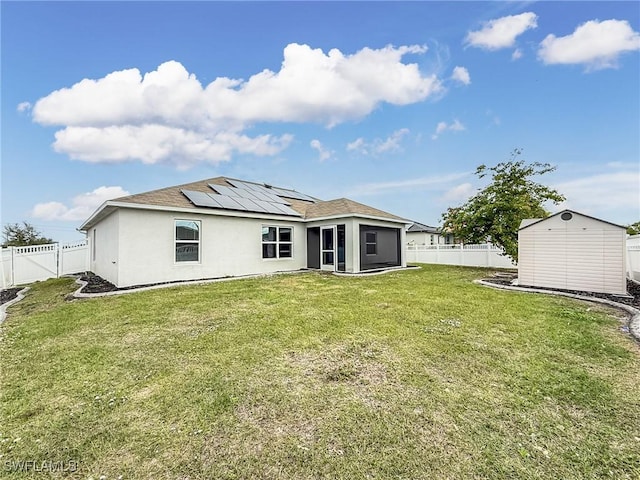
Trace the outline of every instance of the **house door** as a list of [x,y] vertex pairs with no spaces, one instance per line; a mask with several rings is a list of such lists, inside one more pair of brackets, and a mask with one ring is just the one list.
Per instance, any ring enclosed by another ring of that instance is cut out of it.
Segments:
[[335,227],[322,227],[320,232],[321,236],[320,266],[322,270],[335,271],[336,255],[335,248],[336,244],[335,239]]

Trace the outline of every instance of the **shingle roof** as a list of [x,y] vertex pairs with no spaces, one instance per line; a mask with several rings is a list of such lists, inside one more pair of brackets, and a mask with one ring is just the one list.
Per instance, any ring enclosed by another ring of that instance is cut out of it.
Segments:
[[341,198],[333,200],[314,203],[309,205],[306,210],[305,220],[335,216],[348,216],[359,215],[379,217],[394,220],[407,221],[400,217],[378,209],[362,204],[346,198]]
[[[114,199],[112,201],[121,204],[125,203],[175,208],[199,209],[182,194],[182,190],[189,190],[209,193],[213,192],[209,184],[233,187],[225,177],[216,177],[193,182],[164,188]],[[301,214],[305,220],[336,216],[350,216],[359,215],[370,216],[399,221],[404,221],[408,223],[405,219],[381,210],[344,198],[327,201],[308,202],[301,200],[287,198],[291,208]]]
[[418,222],[414,222],[407,230],[407,232],[419,232],[436,233],[440,234],[440,229],[436,227],[429,226]]
[[[215,177],[180,185],[173,186],[151,191],[118,198],[113,200],[118,202],[160,206],[198,209],[182,194],[182,190],[189,190],[210,193],[214,193],[208,184],[220,185],[230,187],[234,187],[228,183],[226,177]],[[292,208],[304,216],[306,209],[310,202],[286,198]]]

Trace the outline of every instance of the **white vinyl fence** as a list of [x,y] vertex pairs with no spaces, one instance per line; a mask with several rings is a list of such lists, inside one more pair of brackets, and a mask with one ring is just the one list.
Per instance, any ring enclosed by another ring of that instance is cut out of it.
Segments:
[[[72,243],[3,248],[0,260],[0,287],[4,289],[16,285],[20,285],[68,274],[84,272],[89,270],[89,246],[86,239]],[[492,244],[468,245],[407,245],[407,262],[414,263],[440,264],[497,268],[516,268],[509,258],[502,255],[499,249]],[[630,278],[640,282],[640,245],[627,244],[627,271]]]
[[89,249],[87,240],[82,240],[76,242],[62,244],[58,243],[42,245],[3,248],[1,258],[1,287],[5,288],[17,285],[21,285],[51,278],[55,278],[68,274],[83,272],[89,270]]
[[490,244],[470,244],[466,245],[462,244],[448,245],[413,245],[409,244],[407,247],[407,262],[412,263],[442,264],[449,265],[500,268],[517,268],[510,258],[503,255],[498,247]]
[[631,245],[627,244],[627,272],[629,277],[635,281],[640,282],[640,244],[636,245]]

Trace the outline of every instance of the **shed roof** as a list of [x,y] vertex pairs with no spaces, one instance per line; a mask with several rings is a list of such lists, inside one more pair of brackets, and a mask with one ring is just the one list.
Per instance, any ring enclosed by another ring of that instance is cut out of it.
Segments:
[[549,216],[544,218],[539,218],[527,219],[523,219],[518,230],[522,230],[533,225],[543,222],[567,212],[573,214],[579,215],[596,221],[624,229],[626,229],[626,227],[604,220],[569,209],[565,209]]

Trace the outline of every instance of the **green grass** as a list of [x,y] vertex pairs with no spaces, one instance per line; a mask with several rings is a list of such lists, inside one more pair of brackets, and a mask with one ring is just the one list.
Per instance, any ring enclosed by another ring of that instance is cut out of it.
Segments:
[[43,472],[16,469],[17,462],[78,462],[77,472],[47,472],[51,478],[196,479],[392,479],[551,479],[640,479],[640,347],[620,331],[619,312],[563,298],[493,290],[471,283],[488,272],[482,270],[426,265],[420,270],[396,272],[379,276],[351,278],[312,273],[163,289],[88,300],[64,301],[75,287],[68,278],[34,284],[26,298],[9,309],[9,318],[0,328],[0,465],[6,478],[43,478]]

